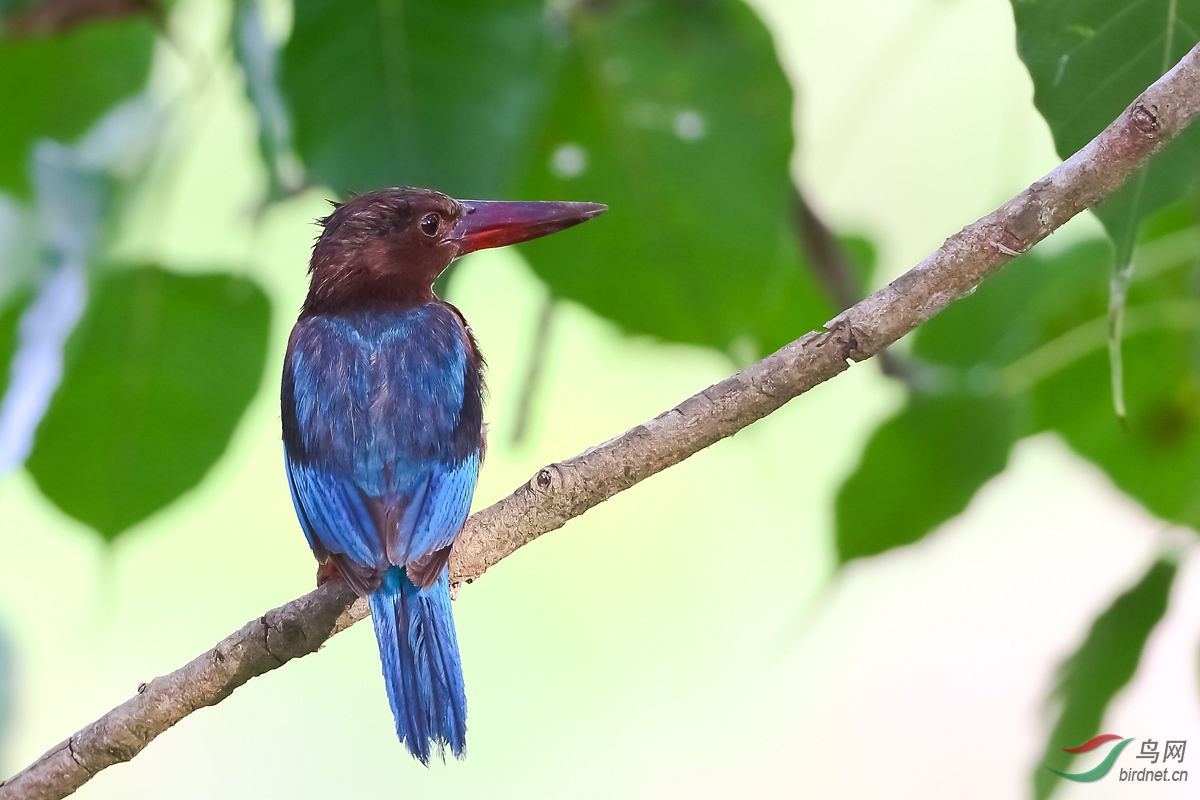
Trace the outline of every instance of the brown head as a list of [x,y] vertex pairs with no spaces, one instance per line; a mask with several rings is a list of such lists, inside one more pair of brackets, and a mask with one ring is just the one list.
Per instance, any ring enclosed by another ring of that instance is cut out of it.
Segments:
[[386,189],[356,196],[335,206],[333,213],[318,222],[324,227],[314,247],[310,265],[311,283],[301,316],[380,306],[412,306],[433,300],[432,283],[454,259],[476,250],[521,242],[562,230],[602,213],[607,207],[595,203],[543,202],[461,201],[432,190],[407,187]]

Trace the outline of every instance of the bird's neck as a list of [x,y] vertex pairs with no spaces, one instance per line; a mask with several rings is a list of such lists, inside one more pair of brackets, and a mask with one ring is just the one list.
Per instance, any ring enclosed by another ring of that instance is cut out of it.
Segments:
[[323,234],[315,246],[310,264],[310,285],[301,316],[354,314],[365,310],[400,311],[437,301],[431,285],[448,264],[444,261],[418,258],[388,240],[377,236],[364,242],[329,237]]
[[415,284],[394,279],[360,280],[352,282],[333,280],[322,281],[315,275],[302,308],[301,318],[313,316],[346,316],[365,312],[396,313],[439,301],[430,285]]

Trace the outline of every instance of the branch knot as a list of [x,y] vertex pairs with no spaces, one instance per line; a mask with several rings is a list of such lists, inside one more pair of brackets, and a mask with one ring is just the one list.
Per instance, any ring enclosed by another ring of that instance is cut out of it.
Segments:
[[530,482],[530,489],[536,492],[545,492],[554,487],[556,483],[562,483],[555,480],[558,472],[557,465],[550,465],[539,470]]
[[839,358],[843,361],[861,361],[872,354],[860,352],[860,343],[853,322],[846,313],[833,319],[826,335],[826,342],[834,345],[838,349]]
[[1154,138],[1158,134],[1160,126],[1157,109],[1153,104],[1148,105],[1139,101],[1134,107],[1131,114],[1131,121],[1134,127],[1147,137]]

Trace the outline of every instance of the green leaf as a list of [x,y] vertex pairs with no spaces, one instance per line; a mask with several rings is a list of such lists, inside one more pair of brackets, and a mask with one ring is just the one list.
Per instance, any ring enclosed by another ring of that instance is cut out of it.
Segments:
[[[1050,4],[1013,0],[1019,51],[1035,82],[1035,104],[1050,125],[1060,157],[1068,157],[1101,131],[1140,94],[1192,48],[1200,35],[1200,2],[1196,0],[1137,0],[1067,0]],[[1183,195],[1194,182],[1200,162],[1200,129],[1186,129],[1124,187],[1094,210],[1117,248],[1108,306],[1110,391],[1116,416],[1122,419],[1128,414],[1125,392],[1125,355],[1122,348],[1127,293],[1133,270],[1132,255],[1142,221],[1149,215]]]
[[292,35],[283,52],[281,86],[291,112],[296,146],[312,180],[338,191],[365,191],[392,185],[429,186],[455,196],[479,199],[504,196],[514,181],[522,147],[537,116],[544,84],[540,68],[548,55],[543,22],[545,4],[539,0],[465,0],[453,3],[394,0],[349,4],[335,0],[306,0],[296,3]]
[[[1094,320],[1096,304],[1103,307],[1112,247],[1105,241],[1086,242],[1047,260],[1035,254],[1025,256],[983,284],[975,294],[954,304],[916,330],[911,345],[921,392],[914,393],[906,407],[872,434],[859,466],[839,491],[836,510],[836,541],[841,562],[914,542],[963,510],[983,483],[1003,470],[1013,442],[1047,426],[1031,414],[1030,389],[1057,368],[1058,362],[1039,353],[1043,344]],[[1102,404],[1108,397],[1103,387],[1096,396]],[[1087,346],[1103,350],[1103,338]]]
[[303,183],[303,171],[296,160],[287,108],[278,83],[279,54],[266,33],[261,0],[235,0],[230,37],[234,54],[243,71],[247,94],[257,113],[259,124],[259,146],[268,174],[268,197],[274,200],[281,199],[299,190]]
[[807,268],[793,229],[790,174],[792,93],[766,28],[741,0],[701,0],[687,4],[650,0],[558,6],[523,0],[472,0],[466,3],[399,2],[353,5],[321,0],[297,4],[294,30],[283,54],[282,88],[291,112],[297,149],[312,178],[337,190],[364,190],[403,183],[432,186],[457,196],[587,200],[609,203],[611,212],[583,227],[529,244],[522,250],[554,295],[581,303],[633,333],[720,348],[745,361],[781,345],[832,316],[833,309]]
[[270,315],[269,302],[260,288],[249,280],[225,274],[179,275],[152,266],[102,273],[93,289],[89,307],[70,341],[64,378],[37,432],[34,448],[26,465],[43,493],[67,514],[94,528],[109,541],[195,486],[223,452],[241,416],[260,385],[265,359]]
[[1109,400],[1107,289],[1113,254],[1107,241],[1085,242],[1053,257],[1025,256],[979,288],[978,292],[922,326],[914,336],[913,353],[925,364],[941,391],[975,391],[991,397],[1029,401],[1032,415],[1025,433],[1055,430],[1072,449],[1101,468],[1117,486],[1159,517],[1198,528],[1200,523],[1200,375],[1195,354],[1200,351],[1200,274],[1200,234],[1191,210],[1191,227],[1183,228],[1179,209],[1168,209],[1150,221],[1156,237],[1146,240],[1138,258],[1144,264],[1131,286],[1125,347],[1128,415],[1124,426],[1113,416]]
[[1034,346],[999,371],[1000,383],[1011,391],[1029,391],[1033,401],[1035,430],[1056,430],[1072,449],[1101,468],[1115,485],[1159,517],[1200,528],[1200,370],[1195,357],[1200,348],[1200,268],[1200,234],[1190,199],[1157,215],[1146,228],[1155,235],[1143,241],[1137,258],[1142,265],[1129,290],[1125,342],[1127,415],[1124,425],[1114,418],[1108,399],[1109,385],[1107,291],[1111,255],[1096,245],[1076,248],[1052,259],[1028,259],[1013,268],[1034,275],[1070,273],[1071,285],[1048,281],[1028,294],[1028,303],[1012,324],[1036,331]]
[[877,252],[873,242],[861,235],[850,234],[837,237],[839,246],[850,268],[852,284],[860,297],[865,298],[870,292],[871,283],[877,263]]
[[603,217],[572,232],[528,243],[521,249],[555,294],[584,304],[633,332],[755,355],[776,348],[831,316],[832,309],[801,258],[792,220],[793,189],[787,165],[793,148],[791,124],[792,91],[774,52],[769,32],[747,6],[733,0],[710,0],[685,4],[633,0],[629,2],[572,6],[568,19],[569,47],[521,194],[527,197],[583,199],[607,203],[611,210]]
[[4,399],[10,379],[10,365],[19,345],[19,326],[20,320],[32,297],[32,291],[23,291],[15,293],[0,303],[0,403]]
[[0,96],[3,100],[3,123],[0,127],[0,187],[28,197],[30,189],[28,166],[32,144],[41,137],[66,142],[81,136],[107,109],[143,88],[149,71],[155,38],[152,22],[142,16],[120,20],[89,23],[62,34],[14,39],[0,37]]
[[[1159,517],[1200,529],[1200,380],[1195,365],[1200,327],[1200,301],[1186,288],[1174,297],[1151,299],[1145,296],[1152,287],[1135,283],[1127,318],[1125,381],[1128,411],[1124,426],[1114,419],[1106,395],[1109,382],[1108,361],[1103,345],[1107,328],[1103,308],[1095,308],[1092,320],[1066,334],[1078,356],[1066,362],[1037,385],[1034,395],[1038,427],[1056,429],[1074,450],[1098,465],[1118,487]],[[1198,273],[1188,269],[1178,276],[1194,282]]]
[[[1114,419],[1109,402],[1107,290],[1114,250],[1106,240],[1085,242],[1053,256],[1027,255],[914,332],[912,348],[920,386],[953,404],[953,411],[914,416],[911,407],[883,426],[870,441],[861,466],[843,488],[838,507],[838,544],[844,558],[866,555],[913,540],[963,506],[989,473],[982,471],[961,478],[952,508],[935,513],[924,494],[908,485],[923,477],[926,463],[946,467],[946,444],[973,435],[1004,441],[1041,431],[1056,431],[1073,450],[1099,467],[1119,488],[1161,518],[1200,529],[1200,327],[1200,233],[1193,199],[1188,198],[1148,219],[1138,252],[1139,270],[1130,288],[1126,339],[1128,416],[1124,426]],[[1018,409],[1015,424],[996,408]],[[879,534],[887,519],[899,520],[895,530]],[[953,401],[958,396],[974,397],[976,408]],[[895,505],[869,503],[864,498],[892,498]],[[993,454],[990,463],[998,470],[1004,463]],[[950,503],[938,494],[933,503]]]
[[26,289],[32,284],[42,264],[42,259],[39,221],[33,212],[7,195],[0,193],[0,271],[0,307],[9,301],[12,295]]
[[980,286],[974,294],[955,303],[917,329],[913,336],[912,355],[940,369],[942,380],[956,386],[972,384],[976,391],[1011,393],[1019,390],[995,385],[997,381],[1031,386],[1043,377],[1036,363],[1019,363],[1021,359],[1063,334],[1095,319],[1098,310],[1105,308],[1108,276],[1112,261],[1112,247],[1106,240],[1085,241],[1048,259],[1036,251],[1021,258]]
[[[1035,105],[1049,124],[1059,155],[1066,159],[1111,123],[1135,98],[1183,57],[1200,39],[1200,2],[1194,0],[1063,0],[1051,3],[1013,0],[1018,52],[1030,72],[1035,88]],[[1200,166],[1200,128],[1189,128],[1156,157],[1147,168],[1095,211],[1117,247],[1117,264],[1127,264],[1142,219],[1181,196],[1193,182]]]
[[1036,799],[1043,800],[1051,795],[1061,779],[1046,767],[1067,771],[1073,757],[1061,749],[1081,745],[1099,733],[1106,708],[1116,694],[1133,677],[1148,637],[1165,613],[1171,586],[1177,570],[1175,563],[1160,560],[1153,564],[1137,584],[1120,595],[1093,623],[1083,644],[1061,667],[1053,696],[1062,706],[1040,765],[1035,769],[1033,780]]
[[963,395],[931,396],[917,393],[898,414],[878,427],[868,443],[859,466],[843,485],[836,500],[836,542],[839,562],[873,555],[918,541],[939,525],[963,511],[977,490],[989,479],[1002,471],[1019,429],[1020,410],[1010,401]]

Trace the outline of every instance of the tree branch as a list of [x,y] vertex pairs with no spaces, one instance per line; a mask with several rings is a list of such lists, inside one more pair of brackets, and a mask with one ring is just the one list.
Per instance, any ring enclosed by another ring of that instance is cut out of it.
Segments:
[[[545,467],[510,496],[469,518],[449,563],[454,584],[468,583],[523,545],[625,489],[772,413],[791,399],[877,353],[968,292],[1018,254],[1023,253],[1075,215],[1114,192],[1161,147],[1180,132],[1200,110],[1200,49],[1198,45],[1087,146],[1000,208],[950,237],[936,252],[894,282],[834,318],[823,332],[813,332],[635,429],[568,460]],[[50,800],[67,796],[105,767],[131,759],[158,735],[196,709],[218,703],[251,678],[318,649],[326,639],[366,616],[366,609],[341,582],[333,582],[266,614],[177,671],[141,686],[137,695],[64,741],[0,787],[0,800]]]
[[[853,268],[837,238],[816,213],[797,185],[794,189],[794,225],[815,273],[839,311],[843,311],[853,306],[862,299],[862,292],[855,277]],[[914,386],[914,377],[910,366],[885,349],[879,352],[877,356],[884,374],[902,381],[910,386]]]

